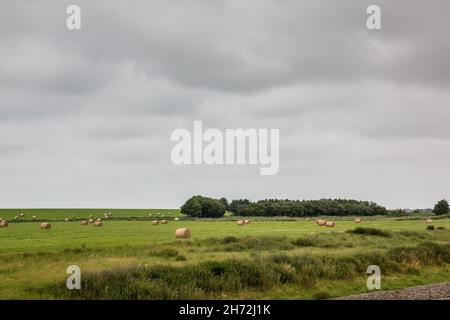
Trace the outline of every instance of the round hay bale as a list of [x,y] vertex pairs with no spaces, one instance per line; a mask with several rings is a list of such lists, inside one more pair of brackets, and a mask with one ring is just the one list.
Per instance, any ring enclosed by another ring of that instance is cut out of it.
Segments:
[[154,225],[158,225],[159,223],[159,221],[157,220],[153,220],[152,223]]
[[355,223],[361,223],[362,221],[362,219],[360,218],[355,218],[354,222],[355,220]]
[[326,221],[321,219],[318,219],[320,220],[316,223],[320,226],[325,226],[326,225]]
[[237,225],[240,226],[240,225],[244,225],[244,221],[243,220],[239,220],[238,222],[237,220]]
[[178,238],[189,238],[191,236],[191,232],[190,229],[186,228],[178,228],[177,230],[176,228],[175,237]]
[[180,220],[179,219],[178,217],[173,219],[176,221]]
[[161,219],[160,224],[166,224],[169,222],[166,220],[162,220]]
[[38,218],[36,216],[32,216],[32,219],[35,220]]
[[95,221],[94,224],[95,227],[102,227],[103,223],[102,225],[102,221]]
[[96,221],[97,222],[101,222],[103,220],[101,218],[97,218]]
[[51,229],[51,224],[49,223],[42,223],[40,226],[40,228],[44,230]]
[[427,223],[425,224],[432,224],[433,222],[434,221],[430,218],[428,220],[427,218],[425,222]]
[[331,221],[327,221],[325,225],[327,226],[325,227],[334,227],[335,226],[335,222]]
[[88,225],[88,221],[86,220],[82,220],[81,223],[81,225]]
[[22,213],[21,212],[20,217],[25,217],[25,215],[26,214]]
[[70,218],[64,218],[66,219],[63,221],[68,222],[70,221]]
[[4,228],[8,227],[8,222],[5,220],[1,220],[0,223],[0,228]]
[[112,216],[112,213],[110,212],[109,211],[108,216]]
[[19,217],[20,216],[16,216],[15,215],[14,220],[17,220]]
[[95,222],[94,219],[92,219],[92,218],[88,220],[88,223],[91,224]]
[[247,219],[248,220],[244,220],[244,224],[250,224],[251,222],[251,221]]
[[316,224],[320,225],[320,223],[324,220],[320,219],[316,219]]

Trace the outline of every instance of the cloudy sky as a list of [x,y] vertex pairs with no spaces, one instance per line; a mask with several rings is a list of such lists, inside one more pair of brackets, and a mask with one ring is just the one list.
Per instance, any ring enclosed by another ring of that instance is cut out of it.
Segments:
[[[259,199],[269,197],[308,199],[343,197],[375,201],[390,208],[432,207],[437,200],[450,197],[450,37],[450,2],[445,0],[421,1],[250,0],[116,1],[49,1],[1,0],[0,5],[0,207],[61,207],[176,208],[192,194],[202,194],[215,197]],[[280,172],[274,176],[260,176],[258,166],[175,166],[170,159],[172,130],[182,127],[192,130],[194,120],[202,120],[205,128],[280,128]],[[82,30],[70,32],[66,27],[66,7],[71,4],[80,5],[82,12]],[[377,3],[382,9],[382,30],[369,31],[366,27],[366,7]]]

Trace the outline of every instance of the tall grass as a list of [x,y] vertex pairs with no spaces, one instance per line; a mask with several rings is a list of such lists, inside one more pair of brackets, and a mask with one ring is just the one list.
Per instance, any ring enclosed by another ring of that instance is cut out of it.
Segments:
[[163,265],[149,266],[133,266],[126,268],[119,268],[98,272],[83,273],[82,290],[69,291],[65,286],[65,281],[58,282],[48,287],[41,289],[41,293],[49,294],[57,298],[86,299],[202,299],[221,298],[223,293],[229,292],[234,293],[244,290],[254,290],[263,291],[285,284],[295,284],[312,288],[319,279],[336,280],[352,279],[364,275],[368,266],[373,264],[379,265],[384,275],[392,273],[403,273],[414,272],[414,268],[420,265],[439,265],[443,263],[450,263],[450,246],[426,242],[414,247],[402,247],[390,249],[383,253],[363,253],[346,256],[327,255],[323,256],[276,254],[250,259],[230,259],[222,261],[207,261],[196,264],[179,267]]

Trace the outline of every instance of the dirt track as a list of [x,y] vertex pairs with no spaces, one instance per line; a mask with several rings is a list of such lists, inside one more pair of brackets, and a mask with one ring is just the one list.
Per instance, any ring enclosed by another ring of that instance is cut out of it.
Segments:
[[428,285],[417,286],[399,290],[393,290],[379,291],[368,293],[354,295],[337,298],[339,300],[450,300],[450,282],[441,283]]

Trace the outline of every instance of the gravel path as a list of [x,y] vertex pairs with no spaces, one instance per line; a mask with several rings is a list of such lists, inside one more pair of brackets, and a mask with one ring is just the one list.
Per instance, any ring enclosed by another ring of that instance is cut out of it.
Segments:
[[379,291],[367,293],[348,296],[337,298],[339,300],[450,300],[450,282],[434,284],[417,286],[404,289],[397,290],[393,290]]

